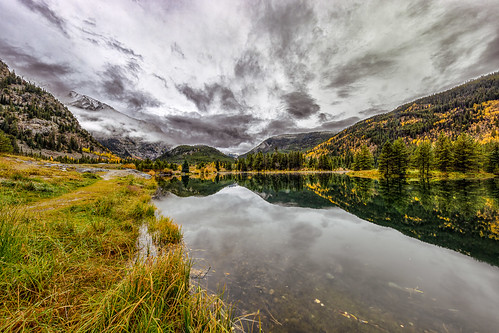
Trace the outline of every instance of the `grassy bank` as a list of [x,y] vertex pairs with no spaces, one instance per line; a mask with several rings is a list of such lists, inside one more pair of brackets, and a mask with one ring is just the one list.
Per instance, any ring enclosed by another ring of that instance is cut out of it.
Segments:
[[[232,330],[231,310],[220,299],[192,286],[189,279],[191,264],[183,248],[180,228],[169,219],[155,216],[155,208],[150,203],[150,196],[156,187],[155,181],[130,176],[118,178],[105,179],[90,173],[83,174],[54,167],[46,167],[34,160],[0,155],[0,331],[95,332],[223,332]],[[142,224],[147,224],[160,251],[155,259],[136,260],[139,229]]]

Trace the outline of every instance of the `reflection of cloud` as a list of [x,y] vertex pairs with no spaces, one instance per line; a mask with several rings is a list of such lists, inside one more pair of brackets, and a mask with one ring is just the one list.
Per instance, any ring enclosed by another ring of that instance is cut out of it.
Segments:
[[314,225],[309,223],[300,222],[295,224],[290,228],[289,233],[289,244],[294,248],[298,250],[304,250],[314,245],[314,244],[322,235],[321,229]]

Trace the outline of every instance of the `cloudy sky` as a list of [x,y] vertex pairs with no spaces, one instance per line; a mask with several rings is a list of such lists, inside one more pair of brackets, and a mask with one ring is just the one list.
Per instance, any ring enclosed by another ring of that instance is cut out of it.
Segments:
[[233,152],[245,152],[270,135],[321,130],[337,131],[362,119],[391,110],[406,101],[448,88],[480,75],[499,70],[499,0],[372,0],[284,0],[278,1],[260,0],[1,0],[0,8],[0,58],[27,79],[38,83],[62,99],[71,89],[93,97],[128,115],[153,122],[160,127],[171,144],[207,144]]

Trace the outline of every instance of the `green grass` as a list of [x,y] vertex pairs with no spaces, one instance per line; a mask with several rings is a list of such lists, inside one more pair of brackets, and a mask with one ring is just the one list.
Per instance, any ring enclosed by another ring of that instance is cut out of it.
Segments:
[[[155,208],[150,202],[150,196],[156,187],[155,181],[130,177],[108,180],[26,164],[8,157],[0,157],[0,199],[3,203],[0,207],[0,331],[87,332],[229,332],[233,324],[231,309],[217,296],[212,296],[192,286],[189,278],[191,263],[184,250],[180,228],[168,218],[155,215]],[[157,257],[135,262],[139,229],[145,222],[150,228],[155,242],[161,249]]]

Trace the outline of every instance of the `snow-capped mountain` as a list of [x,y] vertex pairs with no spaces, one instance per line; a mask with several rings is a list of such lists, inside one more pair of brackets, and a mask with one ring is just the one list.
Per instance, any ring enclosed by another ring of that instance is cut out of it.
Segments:
[[161,128],[153,123],[131,117],[96,99],[73,91],[71,91],[63,102],[72,113],[76,116],[82,127],[89,131],[96,139],[113,152],[123,157],[147,158],[154,159],[170,149],[171,146]]

